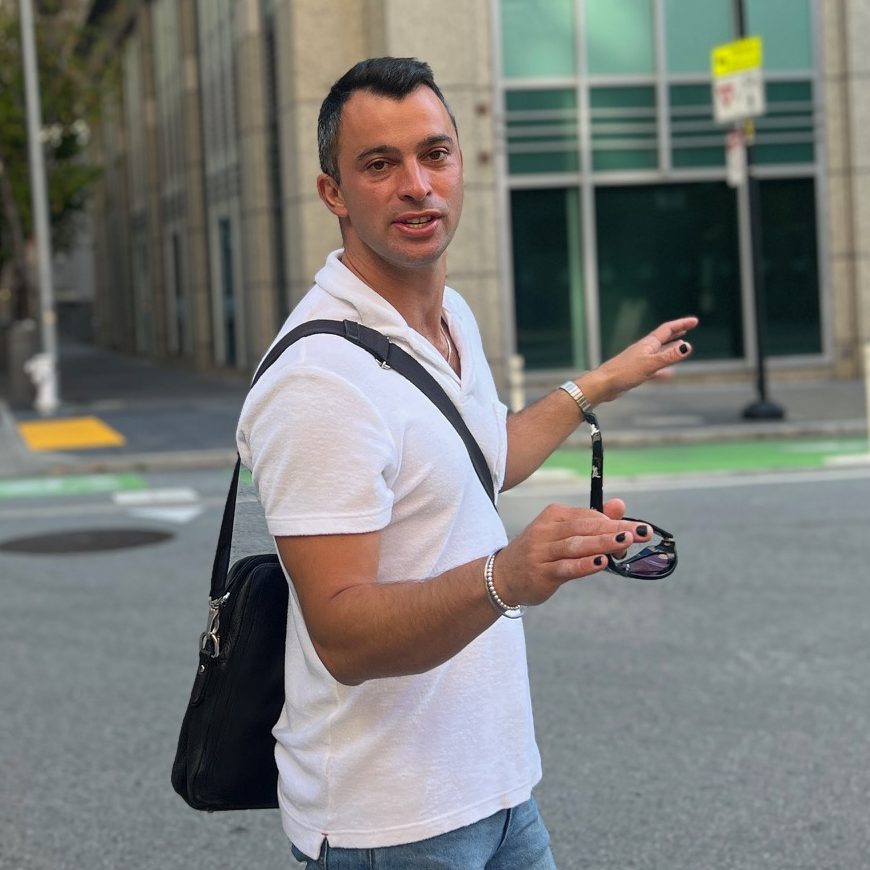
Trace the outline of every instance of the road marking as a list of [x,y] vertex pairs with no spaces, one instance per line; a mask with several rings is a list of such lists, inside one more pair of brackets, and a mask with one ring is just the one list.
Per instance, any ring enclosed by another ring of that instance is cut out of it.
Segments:
[[154,488],[135,491],[114,492],[113,499],[117,505],[127,507],[134,507],[158,504],[163,505],[195,502],[199,502],[199,495],[195,490],[189,487],[176,487],[174,488]]
[[45,451],[87,449],[93,449],[110,446],[123,446],[126,442],[125,437],[97,417],[87,416],[54,420],[40,420],[17,423],[19,433],[29,448],[34,451]]
[[827,457],[825,461],[826,466],[832,467],[837,466],[861,466],[870,465],[870,451],[864,453],[846,454]]
[[632,419],[632,423],[635,428],[641,429],[645,427],[660,427],[697,426],[703,423],[704,419],[702,416],[688,414],[678,415],[674,414],[672,415],[640,415],[636,416]]
[[139,474],[121,474],[77,475],[61,477],[47,477],[0,480],[0,499],[53,497],[58,496],[95,494],[125,490],[145,489],[146,483]]
[[189,487],[166,487],[130,492],[115,492],[112,497],[115,503],[126,510],[131,515],[143,518],[181,524],[190,522],[204,512],[205,508],[197,492]]
[[810,440],[784,444],[782,448],[784,452],[791,453],[841,454],[855,451],[860,444],[860,439],[839,440],[835,439]]
[[870,479],[870,469],[859,468],[841,469],[820,468],[799,471],[789,470],[762,472],[751,472],[740,474],[729,473],[698,475],[687,475],[683,477],[647,479],[640,478],[631,480],[614,481],[614,485],[627,491],[648,491],[766,486],[785,484],[827,483]]
[[[33,506],[16,505],[16,507],[0,508],[0,521],[13,521],[29,519],[41,519],[55,517],[78,517],[104,515],[119,516],[119,506],[112,501],[102,501],[98,502],[53,504]],[[209,509],[224,508],[224,498],[218,496],[211,498],[204,498],[199,505],[203,510]],[[124,511],[123,516],[129,516],[138,507]]]
[[180,524],[188,523],[204,512],[205,508],[202,504],[174,506],[169,505],[145,508],[137,508],[127,509],[130,515],[142,518]]

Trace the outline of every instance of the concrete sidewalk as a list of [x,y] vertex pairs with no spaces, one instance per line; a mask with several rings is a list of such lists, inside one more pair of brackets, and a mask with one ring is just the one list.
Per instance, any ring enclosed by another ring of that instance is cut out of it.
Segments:
[[[0,380],[0,477],[193,467],[219,467],[235,461],[235,427],[248,384],[246,375],[228,373],[200,374],[180,366],[162,365],[84,344],[62,341],[59,356],[59,392],[61,403],[56,415],[42,419],[31,406],[9,406]],[[31,450],[18,428],[39,421],[62,421],[80,418],[93,418],[121,436],[124,444],[83,449]]]
[[[92,418],[120,435],[124,443],[80,449],[33,450],[23,438],[19,427],[41,419],[31,407],[9,407],[0,381],[0,477],[193,467],[220,467],[235,461],[234,431],[247,386],[247,376],[232,374],[201,374],[180,367],[162,366],[87,345],[62,342],[59,363],[61,407],[53,419]],[[865,437],[867,430],[864,383],[860,380],[771,383],[767,395],[787,412],[784,421],[746,421],[741,411],[756,398],[754,384],[695,385],[680,380],[679,375],[672,381],[648,384],[597,410],[607,446],[646,446],[660,444],[721,442],[767,438],[808,438]],[[569,446],[588,448],[588,433],[582,426],[569,441]]]

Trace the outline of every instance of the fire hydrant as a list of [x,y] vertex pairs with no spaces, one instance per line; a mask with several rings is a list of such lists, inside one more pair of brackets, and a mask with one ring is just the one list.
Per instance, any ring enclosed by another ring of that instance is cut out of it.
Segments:
[[54,413],[58,406],[57,383],[54,361],[48,353],[39,353],[24,362],[24,368],[36,388],[36,396],[34,402],[34,406],[38,413],[44,416]]

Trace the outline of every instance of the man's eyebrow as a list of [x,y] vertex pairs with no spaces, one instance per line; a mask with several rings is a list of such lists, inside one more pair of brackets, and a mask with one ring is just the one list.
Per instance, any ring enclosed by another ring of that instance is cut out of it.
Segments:
[[365,149],[356,156],[356,162],[362,162],[371,157],[377,155],[394,155],[398,153],[398,149],[392,146],[381,144]]
[[[356,162],[362,162],[373,156],[394,156],[399,154],[399,149],[394,146],[384,144],[380,144],[365,149],[356,156]],[[424,150],[436,145],[454,145],[454,138],[447,134],[437,134],[424,138],[418,145],[418,150]]]
[[447,134],[437,134],[424,139],[420,144],[420,148],[425,149],[437,145],[444,145],[446,144],[453,145],[454,143],[453,137]]

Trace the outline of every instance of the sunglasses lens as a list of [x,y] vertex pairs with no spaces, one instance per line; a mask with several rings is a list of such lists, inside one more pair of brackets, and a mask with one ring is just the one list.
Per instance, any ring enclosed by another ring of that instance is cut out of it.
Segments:
[[613,561],[619,572],[627,576],[642,579],[655,579],[667,576],[673,571],[676,563],[676,554],[672,539],[666,543],[661,535],[654,532],[653,541],[635,543],[619,558],[613,556]]
[[640,555],[628,560],[617,560],[617,564],[621,564],[627,569],[631,576],[643,579],[655,579],[662,576],[666,576],[671,570],[676,557],[674,552],[653,552],[646,555]]

